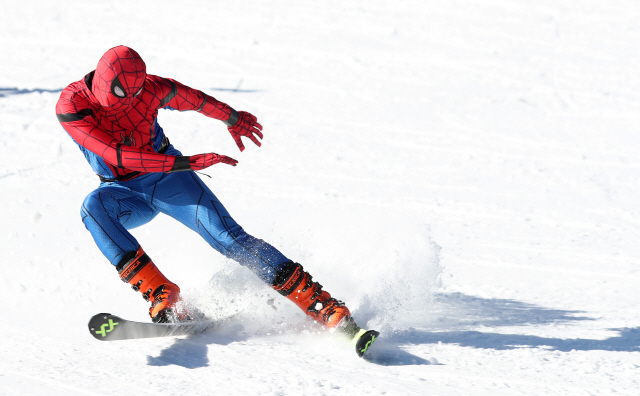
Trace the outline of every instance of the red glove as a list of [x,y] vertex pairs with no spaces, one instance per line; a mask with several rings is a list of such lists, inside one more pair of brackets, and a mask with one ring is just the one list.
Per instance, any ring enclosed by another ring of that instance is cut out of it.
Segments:
[[228,164],[234,166],[239,162],[232,158],[226,156],[213,153],[208,153],[206,154],[202,154],[194,155],[189,157],[189,164],[192,170],[201,170],[215,164],[220,163]]
[[194,171],[201,170],[218,163],[223,163],[235,166],[239,162],[236,160],[226,156],[213,153],[209,153],[205,154],[201,154],[190,156],[176,156],[172,169],[168,172],[176,172],[194,170]]
[[241,111],[234,114],[236,110],[233,110],[230,120],[236,116],[238,121],[227,127],[241,152],[245,149],[240,137],[249,137],[259,148],[262,144],[255,138],[254,134],[263,139],[262,126],[257,122],[257,118],[248,112]]

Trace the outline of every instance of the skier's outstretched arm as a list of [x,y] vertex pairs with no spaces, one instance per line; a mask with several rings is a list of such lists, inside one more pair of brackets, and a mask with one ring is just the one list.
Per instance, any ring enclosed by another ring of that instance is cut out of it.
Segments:
[[161,154],[135,147],[125,145],[116,140],[112,134],[101,129],[93,119],[93,112],[88,108],[77,112],[72,109],[66,109],[62,106],[57,106],[57,116],[62,126],[78,144],[99,156],[114,166],[142,172],[172,172],[188,170],[200,170],[220,162],[235,166],[238,162],[231,158],[213,153],[201,154],[190,156],[174,156]]
[[172,84],[172,89],[175,89],[175,94],[170,101],[166,102],[166,106],[178,110],[194,110],[209,117],[222,121],[226,124],[229,132],[240,150],[242,152],[245,148],[240,137],[249,137],[257,146],[261,146],[260,142],[256,137],[263,138],[262,127],[257,121],[256,117],[248,112],[242,111],[238,112],[225,103],[220,101],[201,91],[191,88],[172,79],[165,79]]

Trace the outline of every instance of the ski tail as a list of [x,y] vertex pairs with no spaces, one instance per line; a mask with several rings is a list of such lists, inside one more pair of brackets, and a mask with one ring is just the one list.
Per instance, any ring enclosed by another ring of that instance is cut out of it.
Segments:
[[191,321],[171,323],[147,323],[130,321],[108,313],[102,313],[93,316],[88,323],[89,330],[92,336],[98,340],[103,341],[109,341],[148,338],[174,336],[192,334],[204,331],[218,323],[206,320],[198,321]]

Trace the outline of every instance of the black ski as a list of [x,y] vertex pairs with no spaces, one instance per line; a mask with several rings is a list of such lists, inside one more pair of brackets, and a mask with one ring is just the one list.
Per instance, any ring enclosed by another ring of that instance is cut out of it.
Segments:
[[355,343],[356,354],[357,353],[359,357],[363,357],[363,356],[367,351],[380,334],[374,330],[370,330],[365,332],[359,337]]
[[340,331],[347,336],[355,347],[356,352],[359,357],[363,357],[367,351],[380,334],[379,331],[362,329],[356,324],[352,317],[348,316],[339,325]]
[[[130,321],[108,313],[100,313],[92,317],[88,324],[89,331],[93,337],[101,341],[110,341],[188,335],[203,332],[235,316],[233,315],[216,321],[206,320],[194,321],[178,323],[155,323]],[[357,327],[357,331],[353,336],[352,342],[355,346],[356,353],[360,358],[364,355],[379,335],[379,332],[372,330],[364,330]]]
[[102,341],[109,341],[148,338],[173,336],[177,336],[198,333],[206,330],[218,323],[210,320],[194,321],[178,323],[150,323],[130,321],[108,313],[100,313],[92,317],[88,323],[88,327],[91,334],[95,338]]

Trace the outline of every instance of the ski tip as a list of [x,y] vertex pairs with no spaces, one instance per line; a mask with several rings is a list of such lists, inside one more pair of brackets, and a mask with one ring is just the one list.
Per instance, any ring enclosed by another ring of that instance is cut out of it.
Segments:
[[363,357],[365,353],[366,353],[373,343],[378,337],[380,333],[378,331],[372,330],[365,331],[361,330],[359,338],[358,338],[355,346],[356,352],[359,357]]
[[108,340],[108,335],[116,326],[120,324],[121,319],[120,318],[109,313],[101,313],[93,316],[89,321],[88,326],[89,330],[93,337],[101,341]]

